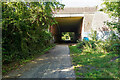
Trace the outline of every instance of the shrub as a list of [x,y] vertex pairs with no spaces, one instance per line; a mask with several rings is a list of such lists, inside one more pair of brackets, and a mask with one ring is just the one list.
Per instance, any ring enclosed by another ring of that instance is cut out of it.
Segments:
[[53,15],[53,11],[61,9],[65,6],[64,5],[59,3],[60,2],[53,2],[55,3],[49,2],[42,2],[44,3],[36,2],[29,2],[31,3],[25,2],[13,2],[15,3],[9,2],[3,2],[2,5],[2,40],[3,56],[2,60],[3,64],[6,64],[23,59],[25,59],[31,56],[37,54],[35,53],[40,53],[40,51],[43,51],[47,46],[48,48],[50,44],[51,34],[47,31],[50,25],[51,26],[54,24],[56,24],[56,22],[52,15]]
[[83,48],[84,44],[85,46],[85,41],[81,41],[77,44],[77,48]]
[[116,44],[118,43],[114,44],[110,47],[110,50],[116,52],[114,53],[119,54],[120,52],[120,44]]

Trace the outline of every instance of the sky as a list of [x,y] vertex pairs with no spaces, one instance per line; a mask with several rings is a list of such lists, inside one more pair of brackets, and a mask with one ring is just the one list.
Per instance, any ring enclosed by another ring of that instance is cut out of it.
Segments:
[[62,3],[65,4],[65,7],[88,7],[97,6],[98,4],[99,8],[101,3],[102,3],[102,0],[58,0]]

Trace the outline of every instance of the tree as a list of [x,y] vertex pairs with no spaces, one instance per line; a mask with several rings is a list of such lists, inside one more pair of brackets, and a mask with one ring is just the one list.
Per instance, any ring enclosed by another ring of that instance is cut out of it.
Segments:
[[117,29],[118,33],[120,33],[120,1],[116,2],[108,1],[109,0],[104,0],[104,3],[101,5],[105,5],[102,10],[106,13],[110,15],[108,16],[115,18],[113,19],[117,19],[118,17],[118,21],[106,22],[109,27],[110,25],[110,29],[112,26],[112,28]]
[[64,7],[64,5],[59,3],[60,2],[3,2],[2,5],[2,34],[3,38],[2,40],[3,52],[3,64],[5,63],[9,63],[13,61],[15,61],[21,59],[25,59],[25,58],[30,56],[33,55],[39,51],[43,50],[45,47],[49,45],[49,41],[51,38],[51,34],[48,32],[47,31],[48,27],[56,23],[56,22],[53,16],[53,11],[63,9]]

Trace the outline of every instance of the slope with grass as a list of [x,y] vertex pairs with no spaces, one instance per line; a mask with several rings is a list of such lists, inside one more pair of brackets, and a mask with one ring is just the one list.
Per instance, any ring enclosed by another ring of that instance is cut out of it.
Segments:
[[70,50],[70,53],[72,58],[72,62],[74,66],[74,68],[76,75],[77,78],[115,78],[119,79],[118,70],[119,72],[119,64],[118,66],[119,59],[120,59],[118,54],[114,54],[116,53],[111,51],[108,52],[99,46],[98,47],[96,46],[95,48],[95,44],[93,47],[93,43],[91,47],[91,45],[87,45],[90,43],[91,43],[91,41],[87,44],[88,43],[84,43],[84,40],[83,42],[76,44],[78,45],[73,45],[69,46]]

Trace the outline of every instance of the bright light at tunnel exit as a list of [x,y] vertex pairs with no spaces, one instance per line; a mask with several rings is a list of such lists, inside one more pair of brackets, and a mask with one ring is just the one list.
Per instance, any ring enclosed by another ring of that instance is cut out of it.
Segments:
[[62,32],[62,37],[61,35],[62,40],[67,41],[73,41],[75,33],[74,35],[74,32]]

